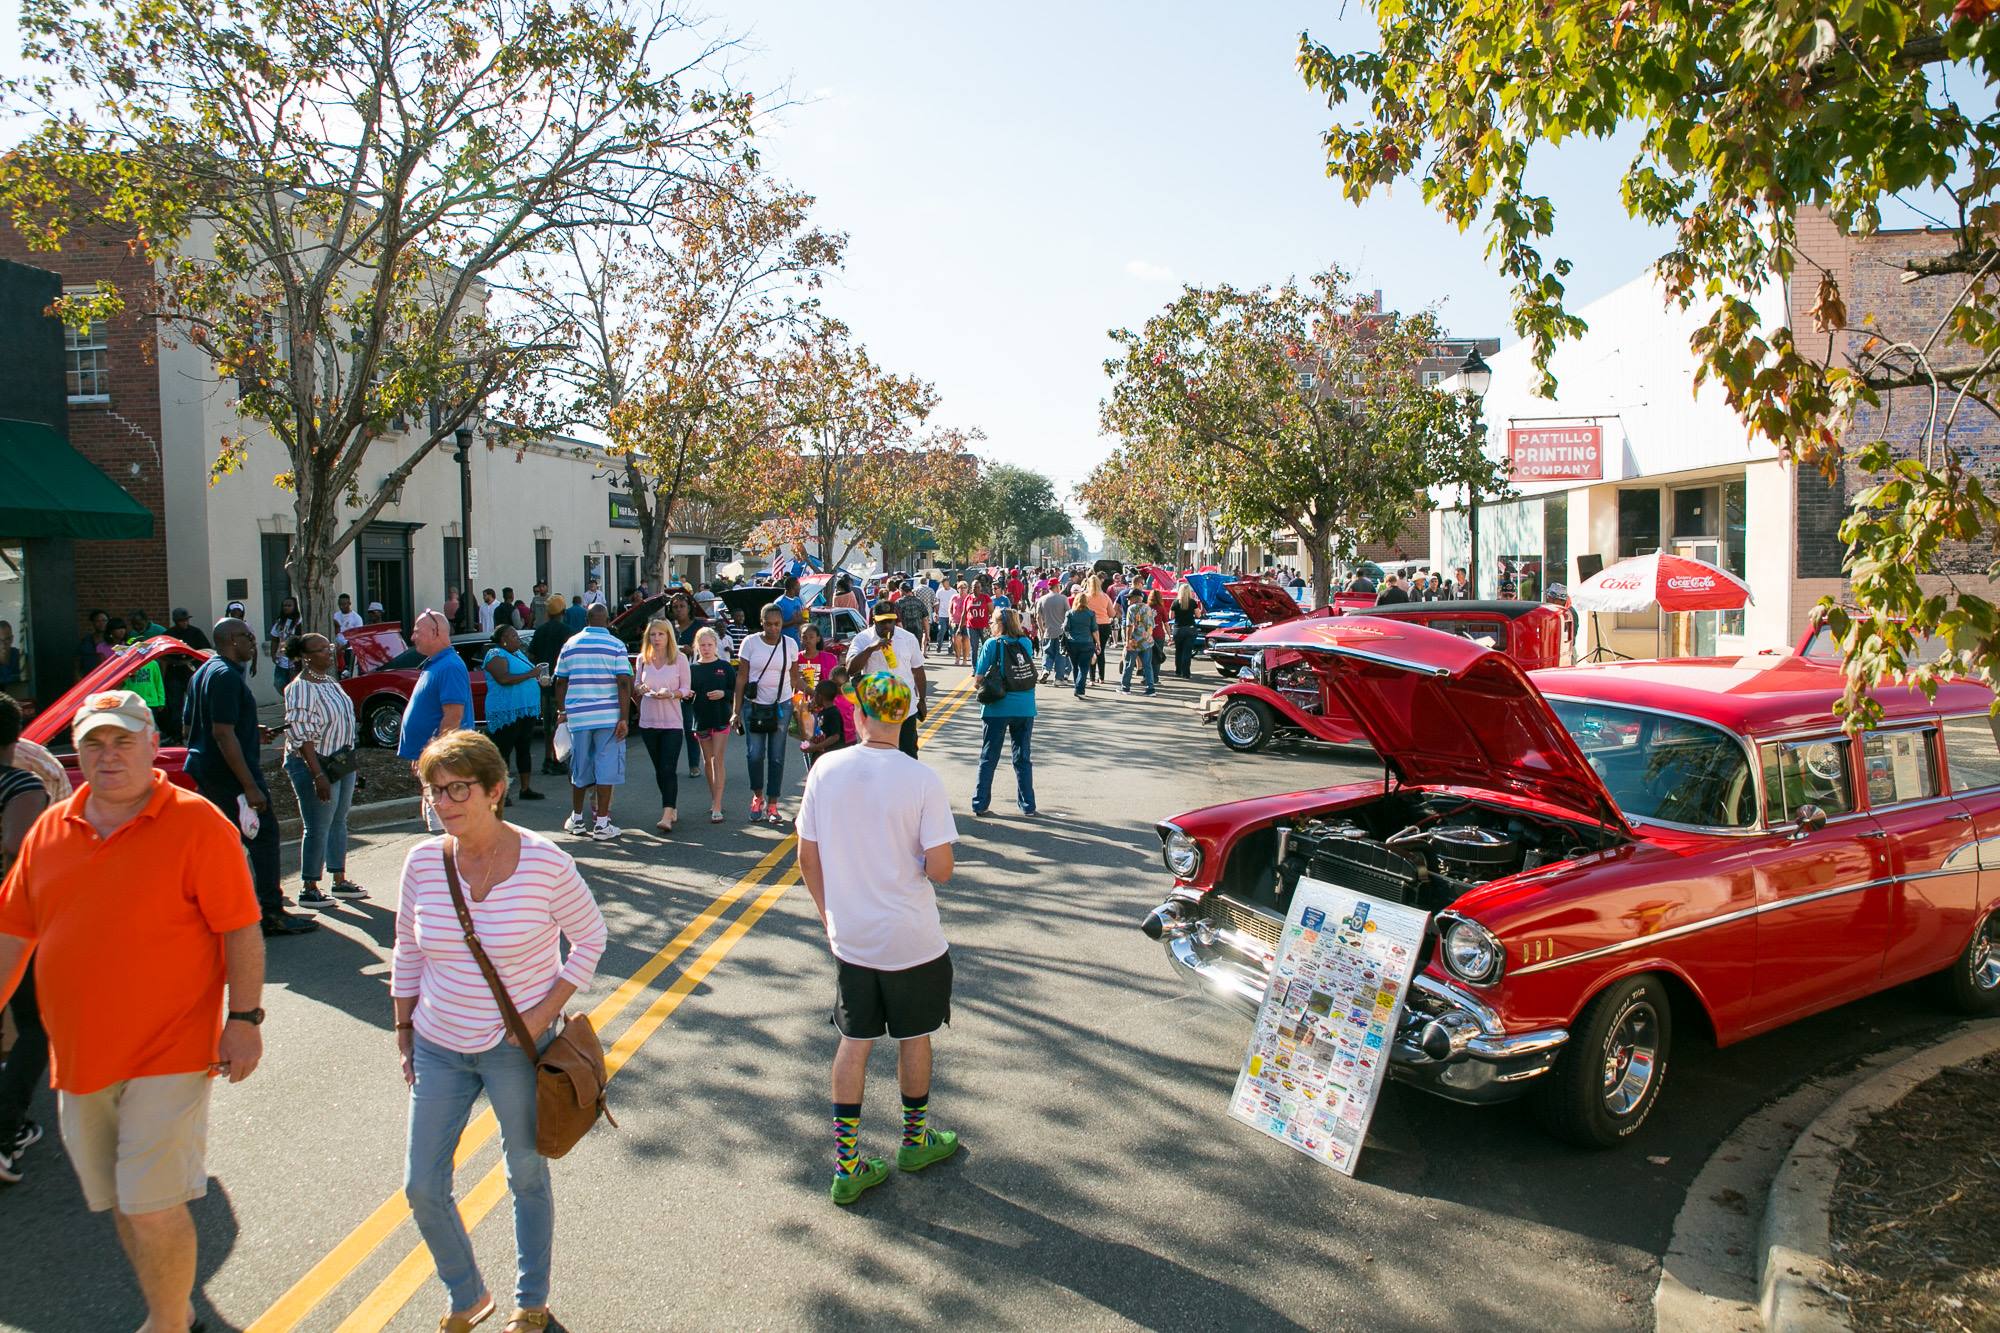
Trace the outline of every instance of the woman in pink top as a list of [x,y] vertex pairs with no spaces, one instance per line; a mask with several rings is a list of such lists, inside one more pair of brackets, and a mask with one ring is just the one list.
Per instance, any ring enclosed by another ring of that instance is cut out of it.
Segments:
[[663,810],[655,828],[663,835],[672,835],[676,824],[681,749],[685,733],[682,704],[693,697],[688,659],[680,650],[674,628],[667,620],[655,618],[647,625],[635,666],[633,692],[639,703],[639,735],[652,762]]
[[446,834],[418,844],[405,859],[390,976],[395,1028],[404,1077],[412,1090],[405,1189],[413,1216],[451,1300],[444,1330],[468,1330],[494,1310],[453,1197],[453,1160],[472,1107],[483,1089],[498,1121],[514,1211],[517,1258],[516,1309],[502,1333],[545,1329],[553,1239],[553,1201],[547,1162],[536,1149],[536,1072],[534,1059],[509,1037],[500,1007],[466,943],[450,889],[445,856],[451,853],[477,938],[529,1030],[545,1045],[566,1002],[591,980],[606,943],[605,923],[571,856],[545,838],[502,819],[508,769],[499,751],[483,733],[457,729],[429,743],[416,763],[425,801],[435,809]]

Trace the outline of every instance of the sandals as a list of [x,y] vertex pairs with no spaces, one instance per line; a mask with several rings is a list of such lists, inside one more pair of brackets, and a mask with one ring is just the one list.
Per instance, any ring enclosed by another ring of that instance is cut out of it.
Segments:
[[547,1309],[531,1310],[517,1308],[503,1327],[502,1333],[539,1333],[552,1327],[551,1316]]
[[448,1313],[439,1322],[439,1333],[467,1333],[492,1315],[497,1307],[489,1293],[483,1299],[482,1303],[469,1314]]
[[725,814],[719,810],[711,810],[708,821],[712,824],[720,824],[725,822],[726,818]]

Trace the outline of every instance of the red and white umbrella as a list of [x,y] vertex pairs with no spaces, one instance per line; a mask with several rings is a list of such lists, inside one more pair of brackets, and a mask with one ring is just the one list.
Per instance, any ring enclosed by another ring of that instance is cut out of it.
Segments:
[[1570,605],[1585,612],[1637,612],[1656,605],[1666,612],[1684,612],[1740,609],[1752,600],[1750,589],[1741,579],[1707,562],[1663,552],[1622,560],[1570,589]]

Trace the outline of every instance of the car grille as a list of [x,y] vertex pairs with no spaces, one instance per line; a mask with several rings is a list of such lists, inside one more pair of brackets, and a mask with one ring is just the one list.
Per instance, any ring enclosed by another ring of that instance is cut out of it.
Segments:
[[1335,837],[1320,843],[1307,860],[1306,870],[1315,878],[1401,904],[1416,903],[1417,882],[1412,861],[1393,850],[1368,841]]
[[1277,948],[1283,925],[1282,921],[1240,904],[1217,893],[1211,892],[1203,897],[1201,918],[1218,927],[1254,937],[1273,950]]

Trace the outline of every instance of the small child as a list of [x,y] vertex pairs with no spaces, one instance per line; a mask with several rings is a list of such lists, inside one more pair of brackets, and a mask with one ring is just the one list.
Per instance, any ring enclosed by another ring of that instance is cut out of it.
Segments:
[[809,767],[817,757],[853,743],[852,723],[840,707],[844,700],[838,686],[829,678],[815,686],[814,697],[815,732],[812,738],[802,743]]

